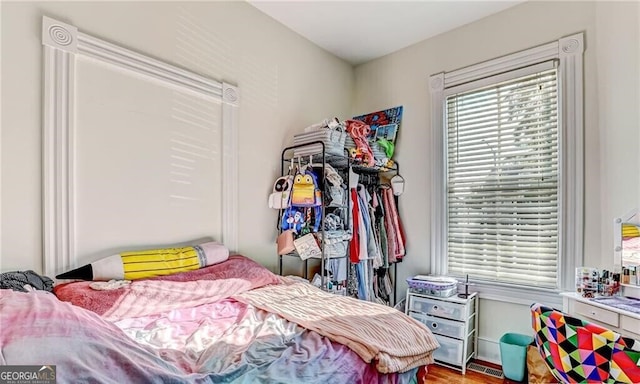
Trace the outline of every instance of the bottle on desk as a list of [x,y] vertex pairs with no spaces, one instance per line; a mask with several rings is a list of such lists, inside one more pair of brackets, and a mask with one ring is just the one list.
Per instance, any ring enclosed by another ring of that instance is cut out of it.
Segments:
[[639,268],[635,266],[632,266],[628,267],[623,267],[622,274],[622,284],[631,285],[640,285],[640,275],[638,269]]

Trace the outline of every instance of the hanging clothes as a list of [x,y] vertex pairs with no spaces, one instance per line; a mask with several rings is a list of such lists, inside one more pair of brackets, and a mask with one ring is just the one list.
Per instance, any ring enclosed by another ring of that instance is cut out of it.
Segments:
[[356,271],[358,287],[358,299],[369,301],[370,299],[369,291],[368,286],[369,285],[368,270],[366,265],[368,261],[364,260],[356,263]]
[[352,296],[364,300],[377,302],[388,305],[393,291],[389,273],[389,268],[391,264],[401,261],[406,251],[405,237],[392,190],[387,185],[379,186],[379,178],[366,175],[371,177],[359,177],[359,183],[351,185],[350,194],[351,224],[352,236],[349,246],[352,272],[348,286],[348,293]]
[[351,188],[350,193],[350,203],[352,211],[352,231],[353,229],[352,239],[350,243],[350,261],[353,263],[358,263],[360,260],[360,250],[359,227],[359,206],[358,201],[357,192],[355,188]]
[[329,259],[325,266],[326,271],[330,272],[333,281],[337,281],[339,282],[347,280],[347,261],[345,257],[339,258]]
[[366,212],[365,223],[367,230],[367,250],[369,259],[373,259],[373,269],[381,268],[382,264],[381,254],[379,250],[379,242],[375,227],[375,217],[373,209],[373,200],[372,196],[364,185],[359,185],[358,192],[361,203],[361,214],[365,216],[363,212]]
[[382,189],[383,197],[383,202],[385,206],[385,222],[388,239],[389,262],[394,262],[401,261],[405,254],[404,237],[395,203],[395,200],[393,196],[393,191],[389,188],[386,187]]
[[389,209],[389,204],[387,195],[383,190],[382,194],[383,200],[383,204],[385,208],[384,225],[387,237],[387,252],[389,263],[393,263],[397,262],[397,241],[396,236],[397,234],[394,228],[393,221]]
[[380,249],[382,257],[383,263],[383,268],[389,268],[389,260],[388,245],[386,229],[385,230],[384,216],[382,216],[377,220],[379,220],[378,229],[379,229]]
[[[358,191],[361,217],[363,218],[366,238],[366,245],[367,255],[366,259],[373,259],[375,264],[381,265],[380,257],[377,250],[376,239],[374,229],[374,221],[371,216],[371,207],[369,203],[371,199],[364,185],[358,185]],[[366,258],[361,256],[361,260]]]

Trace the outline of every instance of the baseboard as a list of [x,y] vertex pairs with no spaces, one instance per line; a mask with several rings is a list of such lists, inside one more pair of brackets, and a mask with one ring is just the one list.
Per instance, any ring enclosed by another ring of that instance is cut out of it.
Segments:
[[480,360],[489,362],[494,364],[501,365],[500,350],[498,341],[479,337],[478,340],[478,350],[477,359]]

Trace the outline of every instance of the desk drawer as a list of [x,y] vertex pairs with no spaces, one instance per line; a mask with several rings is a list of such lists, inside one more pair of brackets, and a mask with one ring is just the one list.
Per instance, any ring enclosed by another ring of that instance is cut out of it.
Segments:
[[438,334],[455,338],[462,339],[466,336],[465,333],[466,324],[463,322],[448,320],[430,316],[419,313],[410,312],[410,316],[415,319],[426,325],[434,334]]
[[621,324],[620,326],[623,330],[628,331],[633,333],[634,338],[638,336],[635,335],[640,335],[640,319],[638,319],[623,315],[621,315]]
[[409,310],[435,316],[464,321],[475,311],[473,307],[475,300],[471,302],[468,306],[461,304],[448,302],[427,298],[420,297],[412,295],[409,305]]
[[619,327],[619,316],[617,313],[588,304],[577,301],[575,303],[575,312],[579,314],[595,320],[599,322],[607,324],[615,327]]

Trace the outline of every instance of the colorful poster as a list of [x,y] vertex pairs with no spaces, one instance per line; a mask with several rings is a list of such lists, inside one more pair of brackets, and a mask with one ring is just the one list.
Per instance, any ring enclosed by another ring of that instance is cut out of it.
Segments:
[[403,107],[401,106],[396,107],[355,117],[352,119],[358,120],[363,122],[371,127],[371,131],[368,138],[371,143],[381,138],[383,138],[394,143],[395,142],[402,118]]

